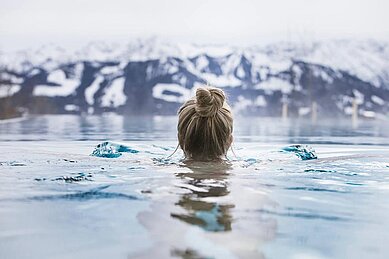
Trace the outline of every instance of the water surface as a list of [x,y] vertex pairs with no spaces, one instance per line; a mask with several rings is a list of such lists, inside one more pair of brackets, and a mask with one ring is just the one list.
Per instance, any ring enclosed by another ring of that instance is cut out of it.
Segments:
[[[165,158],[176,148],[176,117],[71,116],[31,116],[22,120],[0,124],[0,181],[0,258],[266,258],[388,258],[389,250],[386,244],[389,239],[389,206],[387,199],[389,192],[389,124],[376,121],[362,121],[354,128],[349,121],[327,121],[314,124],[306,120],[285,120],[266,118],[236,118],[234,132],[236,157],[229,152],[229,163],[222,165],[203,163],[183,163],[180,159],[183,153],[177,152],[170,161]],[[126,154],[114,160],[89,156],[95,145],[106,140],[125,144],[142,152],[135,154]],[[308,144],[315,148],[319,160],[302,161],[292,154],[278,152],[283,146],[296,143]]]

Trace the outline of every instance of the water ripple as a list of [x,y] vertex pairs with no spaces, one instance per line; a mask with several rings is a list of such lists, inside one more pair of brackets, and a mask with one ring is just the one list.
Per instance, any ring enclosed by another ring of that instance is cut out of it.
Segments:
[[321,192],[325,192],[342,193],[350,193],[346,191],[345,191],[330,189],[321,188],[313,187],[287,187],[284,189],[289,190],[299,190],[310,191]]
[[96,188],[88,191],[57,195],[51,195],[35,196],[28,199],[28,200],[39,201],[55,201],[59,200],[82,201],[95,200],[106,199],[114,199],[137,200],[141,200],[140,198],[133,195],[123,194],[124,193],[110,192],[103,192],[102,190],[107,188],[110,186],[101,186],[103,187]]
[[324,215],[312,213],[294,212],[286,211],[288,212],[280,212],[263,209],[260,209],[259,212],[261,213],[279,216],[292,217],[294,217],[304,219],[319,219],[331,221],[350,221],[350,219],[343,217],[336,216],[330,215]]

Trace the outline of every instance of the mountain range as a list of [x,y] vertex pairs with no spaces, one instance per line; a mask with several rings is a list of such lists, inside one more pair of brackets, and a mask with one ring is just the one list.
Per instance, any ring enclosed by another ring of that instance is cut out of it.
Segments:
[[283,104],[287,104],[289,116],[310,116],[314,102],[317,114],[326,117],[339,117],[351,115],[353,103],[358,105],[358,111],[361,116],[369,117],[386,116],[389,110],[389,43],[368,40],[334,40],[303,43],[282,42],[266,45],[244,47],[213,45],[177,44],[169,43],[154,39],[137,40],[124,45],[113,43],[96,42],[91,43],[76,51],[70,51],[55,45],[47,45],[37,49],[0,54],[0,108],[5,109],[5,105],[34,114],[100,114],[106,112],[112,112],[129,115],[149,115],[153,114],[166,115],[175,114],[182,103],[193,95],[196,88],[205,85],[217,86],[224,89],[235,114],[265,116],[281,116]]

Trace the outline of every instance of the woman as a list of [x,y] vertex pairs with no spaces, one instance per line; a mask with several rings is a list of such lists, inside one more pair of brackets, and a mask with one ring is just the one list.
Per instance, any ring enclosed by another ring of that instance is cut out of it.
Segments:
[[209,161],[215,161],[224,159],[226,154],[232,143],[233,118],[230,106],[226,102],[226,98],[224,93],[221,89],[208,87],[206,88],[198,88],[195,97],[189,100],[179,109],[178,134],[179,146],[183,149],[186,160]]

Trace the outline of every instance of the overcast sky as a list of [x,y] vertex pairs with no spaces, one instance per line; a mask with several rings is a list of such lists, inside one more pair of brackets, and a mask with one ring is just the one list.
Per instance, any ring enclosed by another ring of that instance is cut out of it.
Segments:
[[389,40],[389,0],[225,0],[36,0],[0,0],[0,49],[11,50],[32,47],[51,42],[73,47],[95,40],[118,41],[127,41],[133,38],[157,36],[171,41],[205,43],[228,43],[236,45],[244,45],[283,40],[316,40],[330,38],[349,38],[353,37]]

